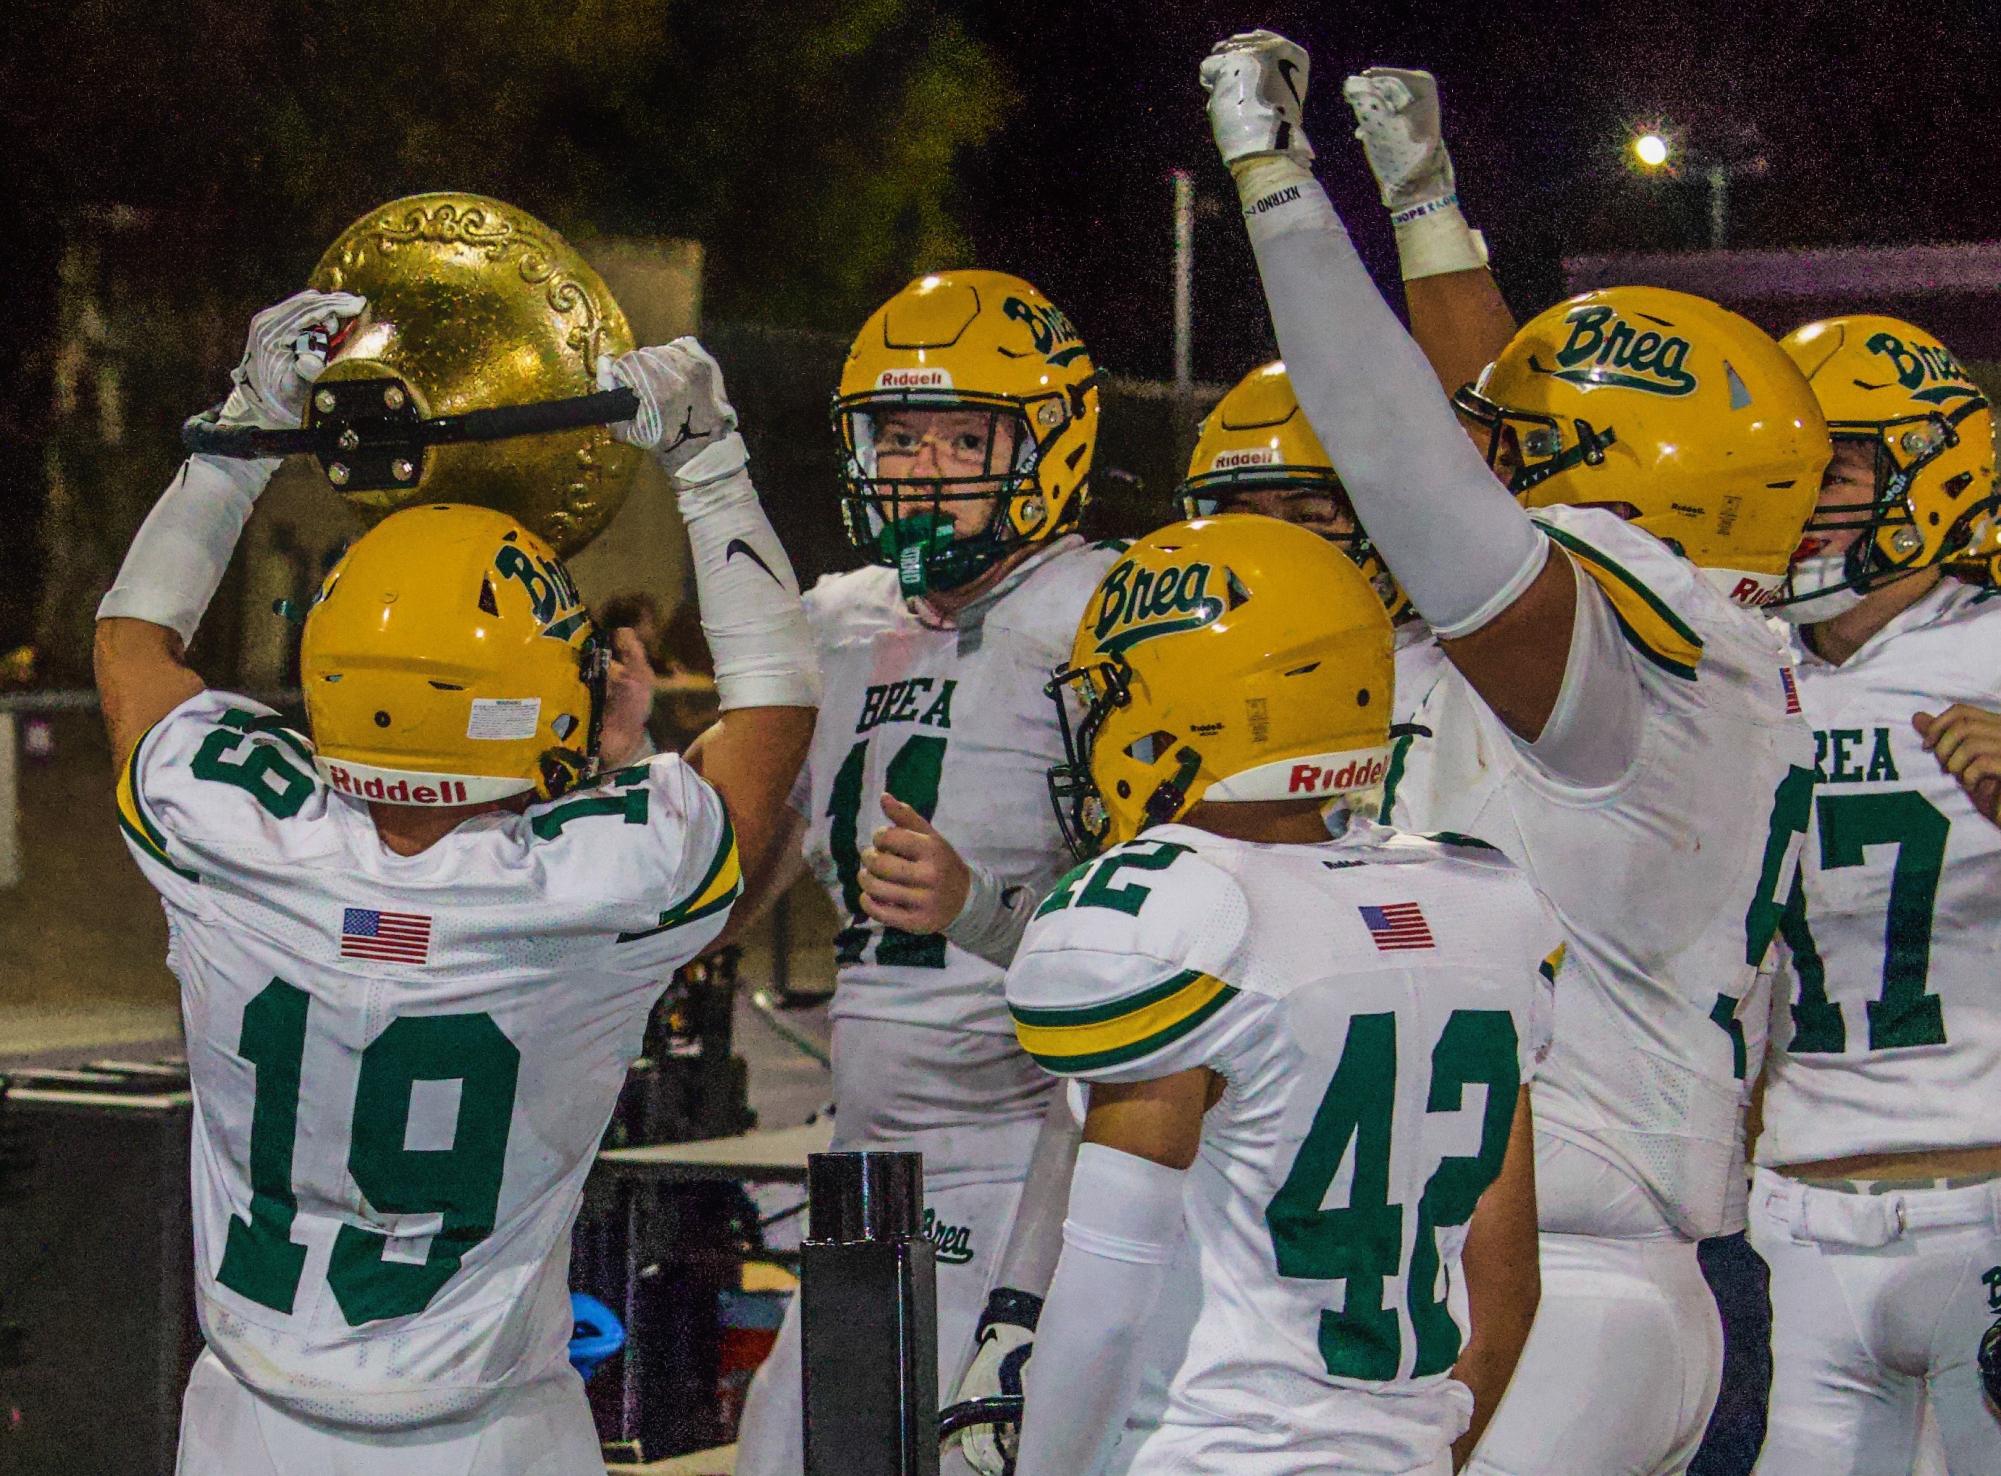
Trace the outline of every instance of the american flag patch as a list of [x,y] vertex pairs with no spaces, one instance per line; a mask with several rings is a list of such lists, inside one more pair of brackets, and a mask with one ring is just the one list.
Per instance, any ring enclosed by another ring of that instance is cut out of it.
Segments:
[[343,914],[340,957],[419,964],[427,962],[432,920],[426,915],[389,912],[360,908],[346,908]]
[[1780,676],[1784,694],[1784,710],[1787,715],[1800,715],[1802,711],[1794,674],[1791,668],[1781,667]]
[[1412,901],[1378,906],[1360,906],[1358,910],[1379,951],[1394,951],[1435,948],[1435,940],[1419,905]]

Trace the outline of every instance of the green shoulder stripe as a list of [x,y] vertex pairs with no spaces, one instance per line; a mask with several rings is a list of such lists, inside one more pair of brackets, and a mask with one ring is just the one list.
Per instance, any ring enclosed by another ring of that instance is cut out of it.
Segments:
[[662,912],[654,926],[638,931],[619,934],[616,941],[622,943],[640,940],[686,925],[712,915],[733,903],[742,892],[743,881],[740,860],[732,826],[725,815],[719,844],[702,879],[684,900]]
[[1073,1074],[1122,1064],[1155,1053],[1199,1027],[1238,994],[1236,989],[1198,970],[1186,970],[1153,987],[1095,1006],[1073,1009],[1010,1006],[1019,1040],[1026,1052],[1051,1072]]
[[1606,595],[1623,636],[1640,655],[1676,677],[1694,681],[1705,644],[1699,635],[1643,582],[1615,560],[1573,534],[1540,521],[1538,525],[1557,544],[1567,550]]
[[1438,843],[1451,846],[1490,852],[1498,852],[1499,848],[1479,838],[1460,832],[1448,830],[1441,830],[1424,834],[1423,838]]

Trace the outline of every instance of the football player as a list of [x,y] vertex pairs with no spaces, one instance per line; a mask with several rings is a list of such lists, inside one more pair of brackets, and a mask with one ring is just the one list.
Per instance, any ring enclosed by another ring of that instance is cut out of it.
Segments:
[[1132,1473],[1446,1473],[1478,1437],[1510,1377],[1536,1306],[1535,1176],[1527,1085],[1546,1046],[1560,929],[1523,874],[1496,850],[1466,838],[1401,836],[1364,818],[1390,756],[1391,628],[1378,596],[1351,561],[1310,533],[1266,517],[1233,515],[1170,526],[1138,542],[1099,587],[1051,694],[1080,693],[1084,710],[1055,777],[1080,865],[1040,905],[1006,980],[1020,1042],[1048,1070],[1089,1089],[1058,1269],[1028,1371],[1019,1476],[1095,1473],[1136,1395],[1170,1267],[1199,1279],[1199,1308],[1160,1423],[1118,1459]]
[[1283,363],[1277,360],[1250,371],[1204,419],[1178,499],[1185,517],[1194,518],[1232,511],[1259,513],[1306,527],[1335,543],[1354,560],[1383,600],[1395,628],[1397,719],[1406,732],[1393,731],[1394,747],[1384,798],[1391,802],[1410,744],[1419,735],[1403,720],[1415,712],[1445,664],[1443,653],[1355,519],[1353,509],[1326,454],[1298,402]]
[[[1978,960],[1984,956],[1984,906],[2001,864],[1991,827],[2001,795],[1995,756],[1997,685],[1957,654],[1978,647],[1996,528],[1991,407],[1951,352],[1925,329],[1892,318],[1853,316],[1804,325],[1781,342],[1809,380],[1833,431],[1833,455],[1776,612],[1793,625],[1800,705],[1816,733],[1819,791],[1782,937],[1789,943],[1764,1081],[1766,1104],[1749,1234],[1772,1271],[1774,1376],[1763,1471],[1905,1471],[1941,1437],[1919,1420],[1928,1383],[1937,1428],[1956,1427],[1953,1470],[1992,1470],[1997,1431],[1979,1396],[1973,1352],[1994,1294],[1981,1276],[2001,1262],[1987,1181],[2001,1175],[1996,1136],[1953,1088],[1993,1075]],[[1513,322],[1455,201],[1452,165],[1440,139],[1436,84],[1428,73],[1377,68],[1347,80],[1359,133],[1393,216],[1413,326],[1444,383],[1454,384],[1507,342]],[[1915,1213],[1852,1195],[1917,1191]],[[1889,1242],[1853,1245],[1858,1213],[1870,1238],[1895,1223]],[[1754,1076],[1760,1021],[1746,1017]],[[1945,1006],[1965,1024],[1948,1047]]]
[[1694,1247],[1742,1214],[1741,1099],[1750,1053],[1740,1012],[1757,1015],[1763,966],[1795,868],[1813,785],[1811,736],[1791,704],[1788,651],[1755,610],[1781,586],[1831,450],[1824,420],[1802,375],[1753,325],[1695,297],[1647,289],[1613,289],[1568,301],[1524,326],[1465,400],[1486,430],[1487,459],[1469,442],[1424,358],[1380,298],[1312,172],[1299,115],[1308,77],[1305,53],[1267,32],[1226,41],[1203,66],[1213,131],[1237,184],[1290,379],[1370,538],[1450,661],[1416,716],[1435,736],[1414,748],[1396,800],[1411,828],[1477,834],[1520,862],[1562,918],[1572,962],[1557,998],[1556,1044],[1535,1088],[1543,1301],[1519,1373],[1469,1469],[1502,1473],[1681,1471],[1699,1442],[1717,1389],[1722,1332]]
[[[1046,770],[1062,756],[1060,730],[1041,688],[1067,655],[1081,609],[1116,552],[1087,544],[1074,530],[1088,490],[1100,403],[1095,369],[1069,318],[1027,281],[974,269],[927,275],[900,291],[866,321],[846,360],[833,412],[842,452],[845,527],[869,567],[824,578],[805,598],[830,695],[792,803],[793,847],[827,889],[844,924],[837,937],[833,1037],[836,1148],[922,1151],[927,1220],[938,1249],[939,1387],[963,1399],[1014,1388],[1056,1254],[1074,1129],[1044,1073],[1017,1046],[1000,986],[1030,911],[1065,867],[1065,852],[1047,796]],[[750,1476],[796,1476],[802,1468],[797,1309],[750,1389],[739,1439],[738,1470]],[[969,1458],[996,1472],[1005,1460],[992,1430],[967,1437]]]
[[[208,689],[184,654],[275,462],[190,457],[147,518],[99,612],[95,656],[126,841],[166,908],[195,1094],[193,1187],[203,1353],[185,1395],[180,1472],[595,1476],[604,1468],[582,1384],[569,1367],[568,1245],[585,1178],[662,980],[725,934],[746,858],[765,856],[810,734],[818,686],[809,633],[785,556],[760,509],[716,365],[690,340],[623,356],[614,372],[640,395],[641,415],[618,433],[660,452],[688,528],[724,716],[690,754],[598,776],[605,651],[566,570],[540,538],[506,515],[473,506],[425,505],[390,516],[356,543],[323,582],[301,639],[308,733],[249,698]],[[256,317],[223,424],[295,428],[333,332],[363,306],[346,294],[303,293]]]
[[1841,1476],[1910,1471],[1927,1390],[1952,1476],[2001,1472],[2001,1421],[1983,1396],[1976,1349],[2001,1306],[2001,1006],[1991,976],[2001,931],[1992,900],[2001,887],[2001,835],[1991,823],[1993,771],[1977,760],[2001,691],[1987,641],[2001,641],[2001,608],[1988,584],[1950,577],[1943,566],[1984,545],[1997,504],[1990,404],[1943,343],[1913,323],[1853,315],[1804,325],[1782,341],[1815,388],[1837,447],[1779,614],[1795,624],[1800,703],[1816,734],[1819,784],[1799,878],[1783,928],[1782,1008],[1775,1007],[1750,1208],[1750,1240],[1771,1268],[1773,1379],[1760,1473]]

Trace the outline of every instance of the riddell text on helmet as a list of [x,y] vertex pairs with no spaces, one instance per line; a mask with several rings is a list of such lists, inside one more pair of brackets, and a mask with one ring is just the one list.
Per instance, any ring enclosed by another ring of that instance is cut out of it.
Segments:
[[1368,787],[1382,782],[1387,772],[1387,761],[1379,756],[1352,760],[1338,768],[1326,768],[1310,763],[1293,764],[1288,781],[1288,791],[1297,794],[1320,794]]
[[325,767],[330,782],[339,792],[360,798],[393,804],[414,805],[461,805],[469,802],[465,784],[461,781],[442,779],[435,786],[423,784],[413,785],[403,780],[388,782],[380,777],[359,778],[337,763],[329,761]]

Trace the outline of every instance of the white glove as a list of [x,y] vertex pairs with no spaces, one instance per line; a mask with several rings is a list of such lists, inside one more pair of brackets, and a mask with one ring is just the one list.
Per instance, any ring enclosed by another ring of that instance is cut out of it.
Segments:
[[1237,34],[1217,44],[1200,68],[1200,82],[1208,94],[1208,113],[1213,136],[1226,165],[1257,155],[1283,154],[1302,164],[1315,156],[1301,126],[1301,115],[1308,86],[1309,58],[1301,47],[1274,33],[1262,30]]
[[747,465],[747,454],[737,430],[737,415],[727,400],[721,367],[693,337],[681,337],[663,346],[639,348],[616,358],[601,357],[597,365],[597,382],[602,390],[626,385],[636,393],[641,405],[633,420],[614,425],[613,434],[619,439],[651,451],[679,490],[733,474]]
[[1371,170],[1378,182],[1383,205],[1398,214],[1455,196],[1455,177],[1451,159],[1441,137],[1437,84],[1432,74],[1419,70],[1371,68],[1346,80],[1342,91],[1356,118],[1355,136],[1362,144]]
[[[1043,1299],[1029,1293],[1005,1287],[994,1290],[977,1329],[975,1357],[962,1378],[953,1403],[1004,1395],[1021,1395]],[[1019,1443],[1019,1427],[985,1425],[970,1428],[960,1436],[962,1456],[982,1476],[1012,1476]]]
[[1455,170],[1441,135],[1437,84],[1430,72],[1371,67],[1345,80],[1343,92],[1357,119],[1356,137],[1362,144],[1385,206],[1392,212],[1404,280],[1485,267],[1488,259],[1484,238],[1468,226],[1458,206]]
[[259,312],[252,320],[243,358],[231,375],[233,387],[218,416],[219,425],[268,429],[295,429],[302,423],[307,392],[326,367],[331,341],[345,322],[360,314],[367,305],[364,298],[348,293],[328,293],[305,290]]

